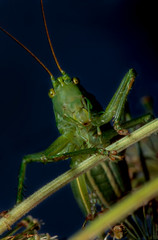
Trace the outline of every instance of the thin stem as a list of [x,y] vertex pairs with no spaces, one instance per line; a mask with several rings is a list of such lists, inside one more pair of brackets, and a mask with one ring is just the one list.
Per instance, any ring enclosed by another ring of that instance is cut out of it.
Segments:
[[[45,199],[58,190],[76,178],[82,174],[95,166],[99,163],[107,159],[108,157],[106,156],[95,154],[83,162],[79,164],[76,168],[71,169],[44,186],[18,205],[13,208],[12,210],[7,213],[7,215],[0,219],[0,234],[7,230],[8,226],[10,226],[13,224],[32,209]],[[131,145],[157,131],[158,131],[158,120],[156,119],[149,123],[127,136],[116,142],[112,144],[105,149],[108,151],[116,150],[119,152],[125,149]],[[148,190],[148,195],[145,195],[144,201],[152,198],[158,191],[158,189],[156,186],[156,190],[153,185],[153,189]],[[136,200],[134,207],[136,205],[136,209],[140,202]],[[130,204],[124,209],[129,208]],[[158,187],[158,178],[157,180],[157,185]],[[83,239],[82,237],[79,239]],[[154,193],[153,190],[155,190],[155,191]],[[142,199],[141,202],[142,204]],[[115,218],[116,220],[116,215]],[[106,220],[104,223],[105,224]],[[109,228],[109,223],[108,226]]]
[[128,195],[127,197],[115,204],[111,210],[102,215],[91,223],[87,228],[81,231],[75,235],[68,239],[71,240],[80,240],[80,239],[84,240],[88,240],[92,239],[102,232],[107,230],[112,226],[118,222],[125,218],[130,214],[148,201],[157,196],[158,194],[158,176],[156,179],[152,180],[146,184],[140,189],[133,193]]

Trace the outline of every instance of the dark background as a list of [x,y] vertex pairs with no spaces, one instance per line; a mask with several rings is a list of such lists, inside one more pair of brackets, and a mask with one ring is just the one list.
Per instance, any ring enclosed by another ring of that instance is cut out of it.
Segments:
[[[157,18],[157,8],[156,1],[150,1],[132,0],[66,0],[60,0],[56,1],[44,0],[44,6],[49,30],[58,59],[63,69],[72,76],[78,76],[83,86],[97,97],[103,107],[107,105],[125,73],[133,66],[139,75],[130,94],[129,101],[134,117],[143,113],[140,102],[140,98],[145,95],[153,96],[155,103],[155,112],[158,113],[156,105],[158,101],[157,92],[158,87],[157,74],[158,55]],[[22,157],[27,154],[43,150],[53,141],[57,138],[58,134],[55,124],[51,101],[47,94],[51,85],[48,74],[21,48],[13,41],[0,32],[0,125],[0,211],[10,208],[15,204],[17,185],[17,178]],[[0,0],[0,25],[16,37],[41,59],[57,78],[60,74],[52,58],[47,41],[42,18],[40,0]],[[33,216],[43,220],[45,224],[42,228],[42,232],[48,232],[53,235],[57,234],[61,237],[69,236],[82,226],[84,219],[74,199],[69,184],[41,204],[31,212]],[[39,164],[32,164],[28,166],[25,184],[27,188],[25,195],[28,196],[36,190],[65,171],[69,168],[69,161],[45,165]]]

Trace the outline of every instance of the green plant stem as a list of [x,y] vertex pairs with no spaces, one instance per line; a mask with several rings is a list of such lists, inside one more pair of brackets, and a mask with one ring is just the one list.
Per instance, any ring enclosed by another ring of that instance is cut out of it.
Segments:
[[[11,210],[8,212],[6,216],[0,219],[0,234],[7,230],[8,226],[10,226],[13,224],[32,209],[45,199],[64,186],[83,173],[97,165],[99,163],[107,159],[107,156],[95,154],[80,164],[75,168],[71,169],[47,184],[43,187],[41,188],[25,200],[16,206]],[[157,131],[158,131],[158,120],[156,119],[149,123],[127,136],[116,142],[107,147],[106,150],[110,151],[115,150],[119,152],[125,149],[131,145]]]
[[92,239],[102,232],[107,230],[115,224],[122,220],[130,214],[141,206],[144,205],[150,200],[158,195],[158,178],[155,179],[146,184],[141,188],[135,192],[128,195],[127,197],[122,200],[120,200],[117,204],[113,205],[112,209],[107,212],[107,213],[103,214],[86,227],[85,229],[79,232],[75,235],[69,238],[69,240],[88,240]]

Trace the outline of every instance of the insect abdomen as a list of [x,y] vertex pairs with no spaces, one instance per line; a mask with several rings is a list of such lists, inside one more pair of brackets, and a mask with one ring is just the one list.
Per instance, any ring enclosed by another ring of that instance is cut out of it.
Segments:
[[[114,163],[106,161],[100,164],[92,169],[86,173],[87,182],[92,192],[96,192],[95,193],[100,202],[104,207],[108,207],[114,203],[121,197],[130,190],[130,182],[128,182],[128,178],[122,179],[122,175],[120,175],[120,168],[122,169],[121,174],[123,170],[124,171],[127,171],[125,162],[122,162],[120,167],[119,165],[120,163]],[[125,172],[125,178],[127,174]],[[114,170],[116,171],[114,173],[113,169]]]

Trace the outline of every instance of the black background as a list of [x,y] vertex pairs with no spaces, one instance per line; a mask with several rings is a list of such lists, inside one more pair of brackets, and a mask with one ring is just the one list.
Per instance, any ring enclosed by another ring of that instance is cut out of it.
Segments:
[[[82,84],[85,88],[95,95],[104,107],[107,105],[125,73],[132,67],[136,69],[138,76],[129,97],[129,102],[135,117],[143,113],[140,102],[140,98],[145,95],[153,96],[155,104],[155,112],[158,113],[156,105],[158,101],[157,92],[158,85],[157,76],[158,53],[157,20],[157,8],[156,1],[150,1],[134,0],[66,0],[60,0],[56,1],[44,0],[44,6],[49,30],[57,57],[63,69],[70,75],[79,77]],[[57,138],[58,134],[55,124],[51,101],[47,94],[51,85],[48,74],[19,46],[1,32],[0,37],[0,105],[1,112],[0,123],[0,211],[10,208],[15,204],[17,185],[17,178],[22,157],[26,154],[36,152],[46,148],[51,142]],[[42,18],[40,0],[0,0],[0,25],[16,37],[41,59],[56,77],[60,75],[51,55],[47,41]],[[42,232],[48,232],[53,235],[57,234],[61,237],[69,236],[82,226],[84,219],[72,195],[69,184],[41,204],[31,212],[33,216],[43,220],[45,224],[42,228]],[[45,165],[39,164],[28,165],[26,183],[26,196],[28,196],[40,187],[69,168],[69,161]]]

